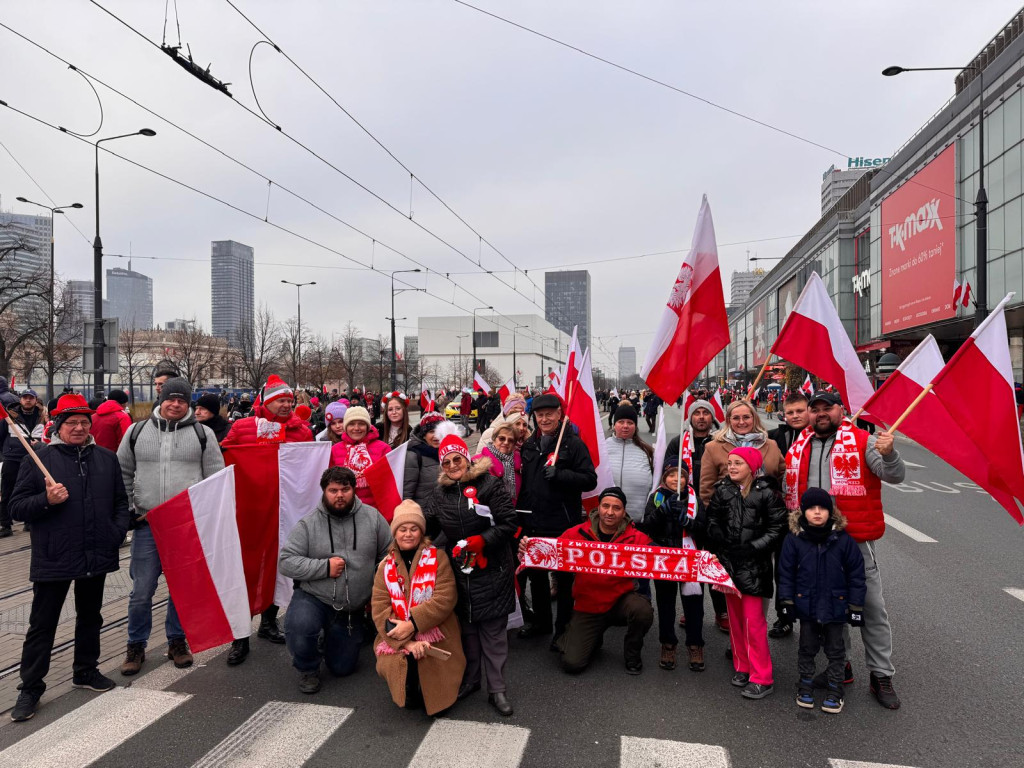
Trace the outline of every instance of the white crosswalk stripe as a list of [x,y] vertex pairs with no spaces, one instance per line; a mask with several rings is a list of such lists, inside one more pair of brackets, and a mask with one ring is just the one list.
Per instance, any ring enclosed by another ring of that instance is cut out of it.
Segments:
[[905,466],[911,468],[926,468],[925,466],[910,461],[904,460]]
[[921,543],[937,543],[937,540],[906,524],[886,513],[884,517],[886,525]]
[[310,704],[273,701],[267,703],[200,760],[192,768],[267,768],[280,765],[283,754],[287,755],[289,764],[303,765],[354,711],[347,708]]
[[712,745],[657,739],[621,736],[620,768],[730,768],[731,764],[728,753],[723,747]]
[[1015,598],[1024,602],[1024,589],[1011,587],[1006,587],[1004,591]]
[[854,761],[830,758],[829,761],[831,768],[909,768],[911,767],[891,764],[886,764],[870,762]]
[[97,696],[85,704],[0,752],[0,767],[7,768],[85,768],[165,715],[190,699],[191,695],[132,688],[119,688]]
[[409,764],[409,768],[501,768],[517,768],[522,758],[529,735],[529,729],[514,726],[444,719],[433,724]]

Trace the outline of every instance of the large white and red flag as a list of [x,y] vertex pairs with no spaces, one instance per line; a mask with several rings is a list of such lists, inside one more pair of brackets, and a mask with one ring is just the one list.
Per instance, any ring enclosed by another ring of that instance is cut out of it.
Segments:
[[421,394],[419,402],[423,413],[436,410],[436,400],[434,395],[428,387],[426,382],[423,382],[421,389]]
[[582,361],[582,352],[579,347],[578,336],[578,326],[574,326],[571,340],[568,349],[566,362],[561,375],[555,384],[556,392],[562,400],[566,400],[570,385],[578,380]]
[[508,397],[516,391],[515,382],[515,376],[513,375],[510,379],[503,384],[498,393],[501,404],[504,405],[504,404]]
[[787,318],[771,351],[779,356],[813,373],[821,379],[837,384],[847,410],[854,412],[861,408],[873,391],[870,381],[819,275],[814,271]]
[[641,375],[648,387],[665,402],[673,403],[700,372],[729,342],[729,331],[712,215],[705,195],[699,211],[690,250],[683,262],[671,291],[654,339],[641,369]]
[[159,554],[170,593],[191,649],[195,653],[249,636],[251,613],[235,510],[236,489],[234,467],[227,467],[151,510],[147,517]]
[[491,389],[489,385],[480,373],[476,372],[474,376],[473,389],[488,395],[491,393]]
[[954,277],[953,288],[953,303],[954,307],[960,303],[963,291],[963,285]]
[[[955,468],[984,489],[1013,516],[1019,518],[1018,508],[1008,488],[1001,487],[999,478],[989,478],[988,460],[962,429],[959,419],[953,416],[934,392],[928,392],[900,424],[899,430]],[[884,424],[893,424],[920,395],[945,366],[937,341],[929,334],[886,380],[865,404],[871,420]]]
[[[993,484],[1005,488],[1018,500],[1024,502],[1024,458],[1016,406],[1013,375],[1004,307],[1014,296],[1010,292],[957,351],[932,381],[933,391],[949,412],[955,414],[963,430],[984,456],[988,464],[988,477]],[[1012,517],[1024,526],[1024,518],[1018,509]]]
[[408,446],[407,442],[388,452],[382,459],[371,464],[364,472],[364,476],[373,494],[375,506],[389,523],[393,518],[395,509],[402,500],[404,491],[404,469]]
[[724,425],[726,421],[725,409],[720,395],[720,391],[716,389],[711,397],[710,402],[713,409],[713,414],[718,423]]
[[583,354],[577,380],[575,381],[567,394],[567,403],[566,418],[579,429],[579,436],[586,445],[597,472],[597,483],[594,489],[584,492],[583,497],[584,508],[588,510],[595,506],[600,491],[613,484],[610,462],[605,445],[603,426],[603,420],[599,411],[593,382],[590,358],[590,349]]

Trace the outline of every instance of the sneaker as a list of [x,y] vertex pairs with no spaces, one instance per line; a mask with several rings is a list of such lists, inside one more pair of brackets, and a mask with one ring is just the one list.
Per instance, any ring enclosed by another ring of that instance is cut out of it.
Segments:
[[145,645],[142,643],[128,643],[127,648],[126,657],[120,668],[120,673],[124,676],[131,676],[136,674],[140,671],[145,659]]
[[[827,670],[819,673],[813,679],[813,687],[817,689],[828,689]],[[847,661],[844,668],[843,685],[851,685],[854,681],[854,677],[851,663]]]
[[320,678],[316,672],[305,672],[300,674],[298,686],[300,691],[305,694],[315,694],[320,690],[321,684]]
[[831,687],[829,691],[826,695],[821,706],[821,711],[828,713],[837,714],[841,712],[844,704],[842,693]]
[[676,645],[662,644],[661,647],[661,653],[659,663],[660,668],[669,671],[676,669]]
[[687,646],[688,654],[688,665],[690,670],[696,672],[705,671],[704,650],[702,646]]
[[762,684],[750,682],[741,690],[741,695],[746,698],[753,699],[762,699],[773,693],[774,689],[772,684]]
[[80,689],[86,689],[98,692],[105,692],[114,689],[116,686],[115,682],[102,674],[96,668],[88,672],[74,675],[72,682],[72,687]]
[[630,661],[626,661],[625,666],[626,673],[632,675],[640,675],[643,667],[641,660],[631,660]]
[[793,631],[793,624],[780,619],[776,621],[767,633],[769,638],[781,638],[790,635]]
[[189,667],[193,664],[193,657],[184,637],[169,641],[167,657],[173,661],[175,667],[181,669]]
[[796,702],[799,707],[813,709],[815,702],[813,692],[813,680],[810,678],[800,678],[798,685],[798,690]]
[[900,708],[901,702],[892,685],[892,677],[879,675],[872,673],[870,675],[870,691],[884,708],[895,710]]
[[15,705],[11,712],[10,716],[12,721],[17,722],[27,721],[34,716],[41,695],[22,690],[19,694]]
[[731,684],[736,687],[745,687],[749,682],[749,673],[736,672],[731,679]]
[[248,655],[250,650],[249,642],[249,638],[232,640],[232,645],[226,661],[229,666],[236,666],[244,662]]
[[717,628],[725,634],[729,634],[730,630],[730,625],[729,618],[727,613],[718,613],[715,618],[715,624]]

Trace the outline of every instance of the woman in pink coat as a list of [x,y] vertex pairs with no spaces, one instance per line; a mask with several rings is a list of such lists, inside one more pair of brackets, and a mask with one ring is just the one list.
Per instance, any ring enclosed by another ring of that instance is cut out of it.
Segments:
[[331,457],[331,465],[349,467],[357,475],[356,494],[364,504],[376,507],[373,494],[364,475],[369,466],[382,458],[390,449],[384,441],[380,440],[377,430],[373,427],[370,416],[366,408],[359,406],[352,406],[347,409],[343,418],[344,433],[341,440],[332,446]]

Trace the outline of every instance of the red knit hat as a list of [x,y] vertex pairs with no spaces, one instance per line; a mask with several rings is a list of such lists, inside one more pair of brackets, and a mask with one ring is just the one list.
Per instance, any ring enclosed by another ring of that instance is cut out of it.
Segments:
[[291,387],[276,374],[271,374],[268,379],[264,388],[262,399],[264,405],[276,399],[287,397],[294,399],[294,393]]
[[88,403],[82,394],[72,393],[63,395],[58,399],[57,406],[51,415],[54,416],[69,415],[73,413],[91,415],[96,412],[89,407]]
[[763,465],[763,459],[762,455],[758,449],[748,446],[742,446],[733,449],[729,455],[734,455],[738,456],[746,462],[751,470],[752,474],[756,475]]
[[457,453],[464,457],[467,462],[471,461],[470,454],[467,445],[463,439],[456,434],[450,434],[443,438],[439,445],[438,452],[438,456],[439,462],[443,462],[446,456],[452,453]]

